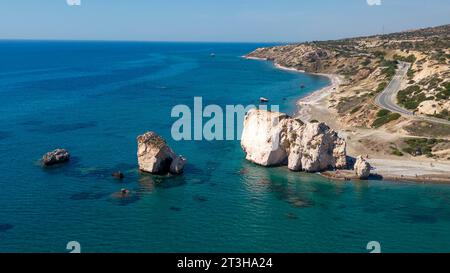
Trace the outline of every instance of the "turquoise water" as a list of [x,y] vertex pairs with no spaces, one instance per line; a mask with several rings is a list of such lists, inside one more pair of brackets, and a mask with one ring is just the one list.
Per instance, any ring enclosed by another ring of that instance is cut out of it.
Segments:
[[[253,104],[261,96],[270,98],[272,103],[281,105],[281,110],[293,113],[296,98],[327,85],[328,81],[320,77],[277,70],[268,62],[245,60],[239,57],[262,45],[258,44],[78,42],[1,41],[0,46],[0,150],[0,252],[64,252],[68,241],[79,241],[84,252],[365,252],[368,241],[379,241],[384,252],[450,252],[450,185],[399,184],[379,181],[359,182],[332,182],[314,175],[293,173],[283,168],[265,169],[246,162],[238,141],[193,141],[175,142],[170,137],[170,128],[175,119],[170,117],[171,108],[178,104],[193,105],[193,96],[202,96],[205,104]],[[151,130],[163,135],[175,151],[186,156],[189,161],[183,176],[167,177],[138,174],[136,158],[136,136]],[[57,147],[67,148],[74,157],[68,165],[42,170],[38,161],[42,154]],[[131,198],[119,199],[114,194],[122,188],[132,189]],[[114,180],[110,174],[119,169],[127,175],[123,181]],[[301,84],[307,85],[303,91],[298,88]],[[215,58],[210,57],[211,52],[217,53]]]

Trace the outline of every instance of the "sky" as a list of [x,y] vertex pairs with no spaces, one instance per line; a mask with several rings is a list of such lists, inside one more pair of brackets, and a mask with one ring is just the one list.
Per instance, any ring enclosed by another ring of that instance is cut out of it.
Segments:
[[44,39],[67,40],[131,40],[154,41],[200,41],[233,42],[295,42],[334,39],[392,32],[446,24],[450,23],[450,0],[445,0],[0,0],[0,39]]

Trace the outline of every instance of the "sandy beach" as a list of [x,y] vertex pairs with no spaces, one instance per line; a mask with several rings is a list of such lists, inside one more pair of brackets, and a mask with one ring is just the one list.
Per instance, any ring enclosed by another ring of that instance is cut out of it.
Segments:
[[330,78],[330,85],[321,89],[310,94],[305,97],[301,98],[297,102],[297,110],[296,117],[297,117],[305,121],[309,121],[313,119],[312,114],[312,108],[315,104],[315,106],[326,105],[325,99],[333,92],[337,91],[342,81],[339,75],[321,74],[314,74]]
[[296,69],[295,68],[291,68],[280,65],[276,63],[275,62],[274,66],[279,69],[289,71],[296,72],[305,73],[305,71]]
[[247,56],[243,55],[245,56],[241,56],[242,58],[250,60],[254,60],[267,61],[267,60],[266,58],[262,58],[254,57]]

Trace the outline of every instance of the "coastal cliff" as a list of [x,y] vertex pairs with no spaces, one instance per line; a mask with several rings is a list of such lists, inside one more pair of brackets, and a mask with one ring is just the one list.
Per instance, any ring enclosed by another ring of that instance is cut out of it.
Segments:
[[247,55],[249,57],[264,59],[272,61],[284,67],[292,68],[303,71],[312,72],[324,72],[325,66],[325,62],[336,56],[334,52],[324,49],[313,43],[304,43],[306,44],[281,46],[265,48],[259,48]]
[[253,109],[248,112],[245,118],[243,132],[241,140],[241,145],[246,154],[246,159],[257,164],[264,166],[274,166],[287,165],[290,170],[297,171],[316,172],[331,169],[339,169],[347,167],[346,156],[346,143],[344,139],[340,138],[336,132],[323,123],[304,123],[301,121],[290,117],[286,114]]
[[[380,158],[419,158],[425,161],[429,159],[450,161],[450,46],[450,24],[436,27],[375,36],[353,38],[330,41],[317,41],[271,47],[259,48],[250,53],[245,57],[272,61],[278,66],[311,73],[327,74],[336,81],[325,91],[320,91],[299,103],[301,112],[297,115],[304,120],[317,120],[325,122],[334,129],[352,134],[349,149],[352,155],[367,154]],[[396,76],[396,69],[404,63],[412,64],[405,75],[400,81],[398,90],[393,97],[393,102],[412,114],[401,114],[382,108],[376,103],[376,99]],[[438,124],[432,118],[442,119]]]
[[[381,126],[394,127],[406,119],[398,117],[377,121],[379,108],[373,103],[373,99],[386,87],[394,76],[396,67],[399,62],[406,62],[412,64],[397,96],[397,101],[399,105],[411,111],[448,120],[450,119],[450,104],[446,103],[450,100],[450,47],[450,24],[437,27],[375,36],[354,38],[330,41],[316,41],[297,44],[260,48],[246,55],[250,58],[256,58],[269,60],[280,66],[310,73],[319,73],[341,75],[344,80],[338,91],[332,94],[327,102],[329,107],[339,113],[339,120],[353,126],[363,126],[371,128],[377,128]],[[410,124],[402,124],[405,130],[414,133],[414,127]],[[450,126],[446,126],[446,136],[450,136]]]

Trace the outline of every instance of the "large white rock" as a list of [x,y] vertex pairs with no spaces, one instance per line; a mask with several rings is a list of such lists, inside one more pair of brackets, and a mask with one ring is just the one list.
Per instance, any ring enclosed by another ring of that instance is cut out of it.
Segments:
[[338,169],[343,169],[347,168],[347,161],[346,146],[346,142],[345,140],[341,138],[337,138],[334,143],[333,156],[335,160],[335,168]]
[[346,159],[346,143],[344,139],[339,138],[336,132],[323,123],[304,123],[300,120],[294,119],[282,113],[253,109],[247,113],[244,123],[244,127],[241,141],[241,145],[246,154],[246,159],[260,165],[267,166],[287,165],[290,170],[295,171],[301,171],[314,172],[337,168],[344,168],[347,166]]
[[302,171],[302,165],[303,149],[302,145],[303,135],[303,131],[304,125],[302,121],[294,119],[289,118],[285,120],[283,125],[284,130],[282,137],[283,147],[285,148],[288,155],[288,168],[293,171]]
[[371,166],[361,155],[359,156],[358,156],[356,161],[354,165],[354,170],[356,175],[361,179],[367,179],[370,175]]
[[141,171],[160,174],[169,172],[172,162],[176,157],[176,155],[168,145],[164,139],[153,132],[148,132],[143,135],[137,137],[138,150],[137,153],[139,168]]
[[244,125],[241,140],[241,145],[247,155],[246,159],[260,165],[267,166],[275,166],[285,164],[287,161],[287,154],[285,150],[281,145],[280,141],[282,130],[282,126],[280,126],[280,122],[289,117],[286,114],[266,112],[253,109],[249,111],[244,120]]
[[346,161],[346,141],[338,137],[338,134],[324,123],[307,123],[303,131],[302,143],[303,153],[302,162],[303,170],[310,172],[322,171],[327,169],[344,168],[347,166]]

